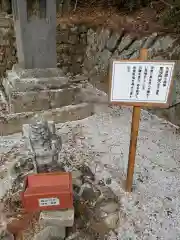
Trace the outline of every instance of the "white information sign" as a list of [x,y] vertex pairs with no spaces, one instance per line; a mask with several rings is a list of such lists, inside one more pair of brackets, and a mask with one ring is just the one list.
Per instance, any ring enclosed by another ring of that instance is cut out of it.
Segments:
[[39,200],[39,205],[40,207],[47,206],[53,206],[60,205],[60,202],[58,198],[42,198],[37,200]]
[[112,72],[110,99],[111,102],[142,103],[147,103],[166,104],[168,101],[168,99],[171,83],[175,62],[160,62],[122,61],[113,61]]

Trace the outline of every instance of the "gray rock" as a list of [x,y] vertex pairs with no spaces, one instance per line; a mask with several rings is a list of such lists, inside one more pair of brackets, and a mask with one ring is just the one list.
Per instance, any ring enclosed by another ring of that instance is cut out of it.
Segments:
[[87,233],[85,233],[81,231],[81,232],[72,233],[71,235],[66,238],[66,240],[95,240],[91,238],[93,237]]
[[36,235],[35,236],[33,239],[34,240],[62,240],[64,239],[66,235],[66,231],[65,227],[47,226],[49,227],[46,227],[42,230]]
[[92,201],[98,198],[100,195],[99,191],[94,190],[92,186],[91,185],[86,183],[87,184],[82,185],[79,195],[86,201]]
[[147,38],[145,42],[143,47],[148,49],[148,48],[152,47],[152,46],[156,40],[158,36],[158,34],[157,33],[153,33],[152,35]]
[[110,202],[108,203],[107,203],[103,206],[100,207],[100,209],[104,212],[110,214],[108,213],[113,213],[117,211],[119,207],[117,203],[115,202]]
[[71,26],[70,31],[73,33],[78,33],[78,27],[76,26],[72,27]]
[[140,56],[140,51],[135,51],[130,57],[129,59],[138,59]]
[[118,59],[119,55],[119,51],[116,49],[113,54],[112,57],[114,59]]
[[141,40],[137,40],[132,43],[128,48],[128,49],[122,52],[122,55],[128,58],[131,57],[132,54],[137,51],[140,50],[143,45],[145,41],[145,39],[139,39]]
[[82,172],[78,170],[74,170],[70,173],[72,174],[72,179],[74,179],[81,178],[82,174]]
[[80,188],[83,184],[81,179],[72,179],[72,183],[75,187],[76,186]]
[[62,30],[58,31],[57,35],[56,36],[57,41],[64,43],[67,43],[68,42],[69,32],[67,29],[66,30]]
[[122,39],[119,45],[118,49],[119,53],[120,53],[126,49],[126,47],[127,49],[129,45],[133,42],[134,38],[133,38],[129,35],[125,35]]
[[72,181],[73,185],[79,187],[80,188],[83,184],[81,179],[82,175],[82,172],[78,170],[75,170],[71,172],[72,176]]
[[108,215],[104,220],[105,223],[109,229],[116,229],[118,227],[119,219],[118,213],[112,213]]
[[114,32],[107,42],[106,47],[107,45],[107,47],[111,52],[114,48],[115,50],[116,44],[117,44],[119,39],[120,39],[121,35],[120,33]]
[[75,34],[70,34],[68,38],[68,43],[72,44],[73,45],[74,45],[78,43],[78,36]]
[[109,50],[105,49],[99,54],[99,63],[100,67],[102,70],[107,69],[107,68],[109,65],[109,59],[111,58],[112,54]]
[[176,60],[178,59],[177,55],[178,57],[180,53],[180,45],[177,45],[173,47],[172,51],[171,51],[167,54],[169,54],[169,59]]
[[86,49],[86,57],[89,58],[93,55],[93,51],[90,45],[88,45]]
[[89,29],[87,33],[87,41],[88,45],[92,45],[91,46],[95,44],[96,44],[97,36],[97,34],[94,30],[90,29]]
[[81,33],[83,34],[80,34],[80,40],[79,38],[80,44],[82,44],[86,45],[87,43],[87,35],[85,33]]
[[162,51],[162,50],[164,51],[168,49],[169,48],[173,47],[173,45],[176,40],[169,36],[164,36],[166,37],[161,37],[157,38],[157,39],[154,44],[151,48],[153,52],[153,53],[157,53],[158,51]]
[[100,51],[102,51],[106,45],[107,42],[110,36],[110,30],[108,29],[102,29],[99,35],[98,34],[97,43],[97,49]]
[[85,69],[89,72],[90,71],[95,67],[97,61],[97,57],[94,52],[93,54],[92,52],[92,56],[91,54],[88,54],[88,57],[85,58],[83,65]]
[[2,199],[13,186],[13,191],[19,191],[23,189],[23,182],[24,182],[21,176],[25,176],[30,173],[36,173],[36,165],[34,157],[30,152],[25,151],[24,146],[23,146],[19,148],[15,147],[8,152],[9,153],[4,154],[4,158],[2,158],[3,162],[3,167],[1,167],[0,172],[0,180],[1,178],[0,185],[0,199]]
[[80,33],[86,33],[88,30],[87,26],[83,25],[79,26],[79,29],[78,29]]

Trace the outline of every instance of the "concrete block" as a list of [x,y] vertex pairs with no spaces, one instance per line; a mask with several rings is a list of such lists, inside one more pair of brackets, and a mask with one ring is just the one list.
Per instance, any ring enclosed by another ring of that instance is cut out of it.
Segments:
[[45,211],[41,212],[39,220],[41,225],[49,226],[50,225],[54,225],[62,227],[72,227],[74,223],[74,209],[66,209],[68,210],[54,211]]
[[48,240],[52,239],[57,240],[55,239],[60,240],[61,240],[65,238],[66,236],[66,231],[65,227],[47,226],[49,227],[46,227],[37,234],[35,236],[33,239],[34,240]]

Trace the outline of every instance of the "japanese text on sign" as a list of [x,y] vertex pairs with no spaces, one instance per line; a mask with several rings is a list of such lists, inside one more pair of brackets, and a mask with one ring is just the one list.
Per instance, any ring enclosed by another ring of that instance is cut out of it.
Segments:
[[148,62],[118,61],[113,61],[112,72],[112,80],[110,98],[110,102],[128,102],[151,103],[161,103],[159,104],[167,103],[170,89],[173,72],[175,63],[173,62]]
[[49,206],[55,206],[60,204],[60,202],[58,198],[42,198],[40,199],[39,200],[39,205],[40,207]]

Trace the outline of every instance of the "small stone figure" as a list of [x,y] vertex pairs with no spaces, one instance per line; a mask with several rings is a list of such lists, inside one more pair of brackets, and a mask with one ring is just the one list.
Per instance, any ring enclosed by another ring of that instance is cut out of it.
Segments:
[[36,116],[32,121],[32,123],[23,125],[23,131],[26,141],[27,148],[32,152],[34,153],[36,159],[37,167],[38,171],[42,171],[43,168],[46,168],[46,171],[53,165],[57,164],[59,153],[61,151],[62,145],[61,137],[56,134],[55,131],[55,126],[54,122],[48,122],[42,118],[38,116]]

